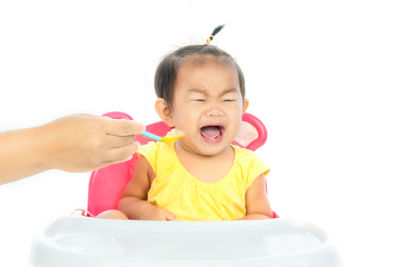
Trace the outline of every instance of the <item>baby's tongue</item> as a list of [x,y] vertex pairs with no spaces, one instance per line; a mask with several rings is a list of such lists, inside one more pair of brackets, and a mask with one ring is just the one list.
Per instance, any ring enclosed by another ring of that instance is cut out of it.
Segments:
[[218,127],[214,126],[208,126],[201,128],[201,132],[203,136],[209,139],[215,139],[220,135],[220,131]]

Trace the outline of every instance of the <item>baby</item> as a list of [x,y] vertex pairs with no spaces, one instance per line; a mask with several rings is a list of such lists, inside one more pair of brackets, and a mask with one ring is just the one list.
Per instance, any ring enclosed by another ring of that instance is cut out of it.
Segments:
[[[158,98],[155,104],[156,111],[162,120],[172,128],[180,129],[186,134],[181,139],[168,143],[160,142],[146,144],[139,149],[139,158],[132,178],[125,190],[119,205],[120,211],[107,211],[99,217],[150,220],[226,220],[249,219],[267,219],[273,216],[265,188],[265,176],[270,169],[250,151],[231,144],[240,128],[242,114],[246,111],[249,102],[245,97],[245,87],[243,74],[235,60],[224,51],[207,43],[204,45],[193,45],[183,47],[166,56],[158,66],[155,76],[155,88]],[[214,37],[215,31],[208,41]]]

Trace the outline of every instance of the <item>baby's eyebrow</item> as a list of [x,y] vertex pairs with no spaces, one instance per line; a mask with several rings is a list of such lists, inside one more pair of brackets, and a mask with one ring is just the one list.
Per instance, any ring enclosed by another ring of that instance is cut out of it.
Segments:
[[219,95],[222,96],[229,93],[236,93],[237,91],[237,89],[235,88],[229,88],[225,90]]
[[198,89],[200,88],[191,88],[185,92],[187,93],[186,94],[189,96],[193,94],[200,94],[204,96],[208,96],[208,94],[206,90]]
[[[192,89],[188,89],[187,92],[188,94],[193,93],[199,93],[204,95],[208,95],[207,91],[202,89],[196,88],[190,88]],[[238,91],[237,88],[228,88],[221,92],[219,96],[221,96],[231,93],[236,93]]]
[[187,92],[188,94],[193,93],[200,93],[204,95],[208,95],[206,91],[201,89],[195,88],[190,88],[192,89],[188,89]]

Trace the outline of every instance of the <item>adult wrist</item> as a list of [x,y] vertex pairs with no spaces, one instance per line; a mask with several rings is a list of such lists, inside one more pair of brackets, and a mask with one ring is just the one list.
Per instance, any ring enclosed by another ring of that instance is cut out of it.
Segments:
[[33,145],[34,145],[34,150],[36,153],[38,159],[38,163],[44,170],[49,169],[58,169],[59,167],[57,163],[57,155],[58,145],[56,141],[56,137],[50,124],[44,124],[46,125],[39,126],[32,129],[33,137],[35,141]]

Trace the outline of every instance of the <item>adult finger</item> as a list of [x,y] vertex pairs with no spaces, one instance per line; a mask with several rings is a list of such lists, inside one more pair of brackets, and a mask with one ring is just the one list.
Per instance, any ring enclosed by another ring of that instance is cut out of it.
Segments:
[[138,142],[133,142],[132,144],[125,146],[121,148],[117,148],[111,149],[106,152],[105,161],[110,161],[115,162],[124,161],[128,159],[139,149],[140,145]]
[[143,132],[145,127],[142,123],[136,121],[120,119],[107,119],[109,120],[105,120],[106,128],[106,132],[108,135],[121,136],[129,136],[142,133]]
[[106,135],[104,142],[104,144],[107,149],[120,148],[127,146],[133,143],[135,139],[135,135],[125,136]]

